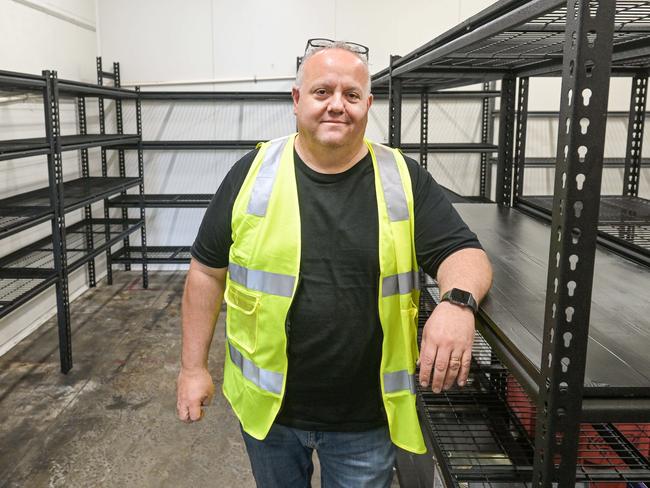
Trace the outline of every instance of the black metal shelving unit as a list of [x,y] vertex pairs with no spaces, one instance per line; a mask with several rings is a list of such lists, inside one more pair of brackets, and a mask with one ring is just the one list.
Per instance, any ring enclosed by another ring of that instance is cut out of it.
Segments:
[[[143,102],[230,102],[234,101],[283,102],[291,102],[292,98],[290,92],[230,92],[208,91],[138,91],[138,107]],[[130,208],[140,208],[143,213],[145,208],[207,208],[214,194],[147,194],[143,191],[138,194],[122,194],[107,200],[106,207],[119,208],[126,212]],[[145,247],[126,245],[110,255],[110,262],[127,266],[134,264],[141,264],[145,261],[151,264],[186,264],[190,262],[190,246],[159,246],[150,244]],[[260,141],[256,140],[146,140],[135,144],[129,142],[117,147],[124,149],[133,149],[137,147],[140,151],[164,151],[253,150]],[[142,134],[141,115],[139,118],[139,133]],[[155,160],[147,164],[155,165]],[[144,177],[144,167],[141,173]]]
[[[138,195],[142,196],[145,192],[144,185],[144,162],[142,142],[142,121],[140,91],[137,87],[132,91],[121,88],[121,77],[120,66],[118,62],[113,62],[113,71],[106,71],[103,67],[102,57],[96,57],[97,85],[92,87],[96,90],[92,93],[98,100],[100,134],[104,137],[106,129],[105,98],[113,99],[115,106],[115,118],[117,134],[124,137],[124,130],[122,101],[131,99],[135,102],[136,116],[136,137],[111,146],[117,151],[118,157],[119,177],[126,178],[126,167],[125,150],[129,149],[137,151],[138,163]],[[143,287],[148,288],[147,238],[146,225],[142,225],[140,229],[142,279]],[[85,97],[89,93],[81,91],[70,93],[77,96],[79,111],[79,132],[84,133],[86,129]],[[113,254],[111,246],[106,247],[107,277],[108,285],[112,284]],[[103,146],[101,150],[101,171],[102,177],[106,178],[108,174],[107,146]],[[120,250],[124,250],[127,256],[131,247],[128,229],[126,222],[122,227],[125,233]],[[110,222],[109,195],[104,195],[104,221]],[[94,286],[94,260],[89,263],[90,286]],[[129,221],[129,212],[125,206],[120,213],[124,222]],[[87,172],[87,152],[82,152],[82,166]],[[139,206],[139,219],[145,222],[145,207]],[[90,206],[86,206],[84,210],[87,219],[92,218],[92,210]],[[105,227],[105,241],[110,240],[110,229],[107,223]],[[88,246],[92,248],[92,232],[88,232]],[[113,86],[103,86],[106,79],[112,80]],[[127,188],[123,188],[119,195],[125,197],[127,193]],[[130,270],[130,262],[124,262],[124,270]]]
[[[388,68],[373,76],[373,86],[383,86],[390,94],[390,143],[400,147],[401,91],[434,91],[501,80],[496,192],[496,205],[476,204],[457,207],[498,259],[495,265],[495,284],[476,321],[482,343],[475,352],[478,359],[488,355],[488,362],[475,361],[471,388],[438,396],[419,393],[421,412],[442,478],[448,486],[562,486],[597,482],[624,483],[649,482],[647,424],[650,420],[650,368],[639,362],[650,346],[647,301],[650,278],[643,256],[648,227],[645,202],[638,195],[647,76],[650,60],[650,2],[639,0],[596,1],[562,0],[502,0],[401,58],[393,57]],[[534,201],[521,194],[524,171],[529,76],[562,76],[554,196]],[[621,195],[600,197],[610,76],[633,76],[624,185]],[[516,386],[526,401],[516,409],[507,392]],[[421,137],[421,154],[429,141]],[[529,217],[544,217],[546,225]],[[611,255],[599,243],[616,252]]]
[[[105,170],[101,177],[89,175],[88,148],[101,147],[103,154],[120,146],[138,146],[140,134],[124,134],[118,123],[118,134],[87,134],[84,97],[111,98],[119,102],[123,99],[137,100],[137,92],[58,79],[56,71],[43,71],[42,76],[0,71],[0,90],[9,93],[33,93],[43,96],[45,131],[44,137],[0,141],[0,161],[37,156],[47,156],[48,183],[46,187],[0,199],[0,239],[14,235],[50,220],[52,229],[52,234],[0,258],[0,318],[11,313],[53,285],[56,286],[57,314],[61,371],[66,373],[72,368],[72,353],[68,275],[86,264],[88,268],[90,286],[95,286],[94,258],[139,229],[144,232],[144,219],[95,219],[91,211],[91,204],[142,184],[142,176],[128,177],[122,172],[119,177],[110,177]],[[60,98],[76,98],[79,118],[79,130],[77,135],[62,135],[60,131],[59,108]],[[67,151],[81,151],[81,178],[65,181],[63,177],[63,154]],[[66,224],[66,214],[84,207],[84,215],[80,221]]]
[[[390,146],[399,148],[406,153],[418,153],[420,165],[427,169],[429,154],[434,153],[480,154],[480,180],[478,201],[490,201],[489,190],[489,156],[497,152],[498,147],[490,142],[494,128],[494,120],[492,114],[494,110],[494,100],[501,96],[500,92],[492,89],[489,82],[482,83],[482,90],[459,90],[441,91],[424,83],[409,84],[405,78],[389,76],[386,78],[379,74],[372,77],[372,92],[380,97],[388,97],[389,122],[388,141]],[[429,104],[438,100],[451,100],[461,101],[476,99],[481,101],[481,142],[428,142]],[[415,96],[420,98],[420,139],[418,143],[407,143],[402,141],[402,101]],[[401,58],[391,55],[391,63],[387,72],[391,74],[394,66]]]
[[[153,91],[139,91],[138,103],[144,101],[173,102],[177,101],[192,102],[225,102],[229,101],[292,102],[291,94],[287,92]],[[127,209],[132,208],[207,208],[213,194],[150,194],[142,193],[139,195],[123,194],[107,201],[107,207]],[[253,150],[260,141],[256,140],[146,140],[136,144],[125,144],[116,146],[122,149],[134,149],[138,147],[145,151]],[[432,144],[427,148],[428,152],[454,153],[482,153],[487,166],[487,155],[496,151],[497,147],[488,143],[489,117],[487,104],[484,109],[486,116],[483,129],[484,139],[479,143],[458,143]],[[155,246],[147,245],[146,250],[147,262],[154,264],[187,264],[190,260],[189,246]],[[500,93],[485,86],[483,91],[473,91],[433,92],[428,94],[427,99],[461,100],[476,99],[485,101],[494,99]],[[141,264],[143,260],[143,246],[124,246],[110,256],[111,263],[128,264]],[[377,99],[388,99],[388,93],[379,85],[376,90],[373,85],[373,92]],[[421,99],[420,91],[405,90],[403,94],[404,99]],[[402,150],[420,152],[420,144],[402,144]],[[98,73],[102,69],[98,63]]]

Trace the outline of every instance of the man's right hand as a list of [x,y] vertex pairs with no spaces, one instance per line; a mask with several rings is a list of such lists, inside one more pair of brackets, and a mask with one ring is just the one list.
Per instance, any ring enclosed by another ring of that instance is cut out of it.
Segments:
[[212,378],[207,369],[203,369],[189,370],[185,368],[181,368],[177,381],[177,415],[180,420],[188,423],[201,420],[203,413],[201,406],[209,405],[215,392],[215,387]]

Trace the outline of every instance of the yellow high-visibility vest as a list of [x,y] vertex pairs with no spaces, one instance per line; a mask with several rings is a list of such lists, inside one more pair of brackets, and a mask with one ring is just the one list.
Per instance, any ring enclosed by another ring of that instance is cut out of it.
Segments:
[[[232,214],[232,238],[224,297],[227,304],[227,339],[223,391],[246,432],[258,440],[265,438],[282,404],[288,366],[285,322],[298,284],[301,252],[301,224],[294,166],[294,134],[262,144],[234,203]],[[378,309],[383,335],[380,375],[382,397],[393,444],[417,454],[426,452],[415,404],[415,365],[418,355],[416,328],[419,298],[418,268],[415,254],[413,197],[408,167],[399,151],[366,140],[374,168],[379,227],[379,262],[380,270]]]

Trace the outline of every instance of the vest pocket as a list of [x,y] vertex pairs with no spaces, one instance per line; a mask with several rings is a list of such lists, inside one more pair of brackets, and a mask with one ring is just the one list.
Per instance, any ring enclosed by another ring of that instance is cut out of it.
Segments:
[[408,309],[401,309],[402,329],[404,340],[407,350],[411,355],[409,359],[409,363],[416,361],[419,355],[417,340],[417,327],[416,318],[418,313],[418,309],[411,300]]
[[224,298],[228,306],[226,318],[227,336],[232,343],[240,347],[248,353],[254,353],[257,347],[258,310],[260,302],[260,294],[244,289],[229,282],[224,294]]

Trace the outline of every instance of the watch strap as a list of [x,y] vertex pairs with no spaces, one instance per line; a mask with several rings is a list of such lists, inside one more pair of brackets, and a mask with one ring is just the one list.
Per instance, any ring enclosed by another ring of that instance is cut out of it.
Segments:
[[452,288],[443,294],[440,301],[448,301],[451,303],[469,308],[476,314],[478,310],[478,304],[476,300],[470,292],[460,289],[456,288]]

